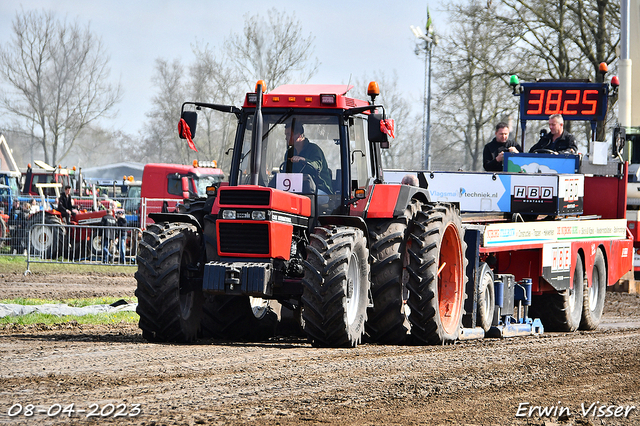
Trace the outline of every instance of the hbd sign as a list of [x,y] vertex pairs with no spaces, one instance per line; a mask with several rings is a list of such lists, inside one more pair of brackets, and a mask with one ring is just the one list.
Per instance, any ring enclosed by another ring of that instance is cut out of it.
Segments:
[[529,186],[514,186],[514,198],[522,200],[551,200],[553,197],[553,187]]

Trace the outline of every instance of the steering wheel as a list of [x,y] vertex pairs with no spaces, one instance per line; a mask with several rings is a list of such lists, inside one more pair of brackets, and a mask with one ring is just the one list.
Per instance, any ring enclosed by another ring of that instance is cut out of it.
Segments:
[[557,152],[553,150],[549,149],[537,149],[532,152],[535,153],[552,154],[557,154]]

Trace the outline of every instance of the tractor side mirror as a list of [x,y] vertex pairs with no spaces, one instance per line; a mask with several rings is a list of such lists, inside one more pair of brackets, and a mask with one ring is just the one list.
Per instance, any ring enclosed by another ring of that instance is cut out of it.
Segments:
[[368,118],[368,136],[370,142],[375,142],[380,143],[380,147],[384,149],[389,149],[389,141],[388,134],[382,130],[384,126],[380,125],[390,120],[383,120],[382,114],[370,114]]
[[183,176],[181,179],[182,195],[184,200],[189,199],[190,194],[189,187],[189,179],[187,176]]
[[182,111],[180,124],[179,125],[179,137],[182,139],[187,139],[186,133],[182,127],[182,119],[186,123],[190,130],[191,138],[195,138],[196,133],[197,121],[197,111]]

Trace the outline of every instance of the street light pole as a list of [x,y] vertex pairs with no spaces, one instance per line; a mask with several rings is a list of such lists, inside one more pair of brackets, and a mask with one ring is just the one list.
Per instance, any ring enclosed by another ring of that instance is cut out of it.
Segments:
[[[415,37],[422,42],[424,42],[424,46],[420,46],[420,50],[424,50],[425,58],[425,81],[424,85],[425,89],[423,107],[423,132],[424,144],[423,163],[426,170],[431,170],[430,139],[430,114],[431,92],[431,57],[432,47],[434,43],[433,39],[424,33],[422,29],[418,27],[410,26],[411,29]],[[420,54],[418,48],[416,48],[416,54]]]
[[426,169],[431,171],[430,137],[430,132],[431,128],[430,121],[431,90],[431,80],[432,70],[431,66],[432,62],[431,60],[432,50],[432,43],[428,43],[429,45],[427,49],[429,54],[424,55],[428,57],[428,90],[427,96],[426,131],[425,153],[426,159]]

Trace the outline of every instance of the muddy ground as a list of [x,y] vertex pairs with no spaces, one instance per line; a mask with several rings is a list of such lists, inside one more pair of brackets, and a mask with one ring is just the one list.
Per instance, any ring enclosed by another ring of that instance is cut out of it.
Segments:
[[[151,344],[144,342],[136,325],[122,324],[95,326],[68,324],[57,326],[0,326],[0,424],[110,423],[144,425],[240,424],[263,425],[588,425],[639,425],[640,417],[640,298],[634,294],[608,293],[603,325],[595,332],[551,333],[538,337],[472,341],[437,347],[362,345],[355,349],[314,349],[303,340],[283,337],[264,343],[235,343],[207,340],[194,345]],[[133,296],[135,282],[131,275],[40,275],[0,274],[0,298],[26,297],[59,298],[110,296]]]

